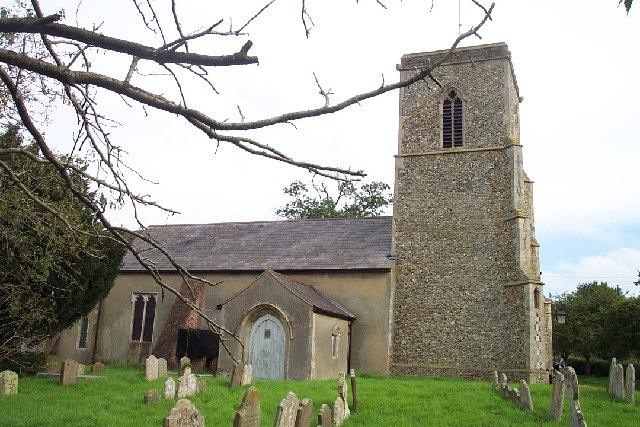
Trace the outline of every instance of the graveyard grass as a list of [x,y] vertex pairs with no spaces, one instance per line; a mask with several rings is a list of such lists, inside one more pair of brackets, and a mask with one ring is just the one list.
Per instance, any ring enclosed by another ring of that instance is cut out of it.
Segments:
[[[530,385],[534,408],[533,412],[522,411],[491,388],[490,382],[445,379],[391,378],[359,375],[357,385],[359,410],[343,426],[538,426],[567,425],[567,401],[561,422],[549,421],[551,385]],[[57,378],[20,378],[18,395],[0,397],[0,426],[70,426],[160,426],[176,400],[164,400],[148,405],[143,405],[143,395],[151,388],[163,393],[165,379],[146,381],[144,367],[124,366],[107,366],[102,374],[104,378],[89,380],[79,379],[76,384],[60,386]],[[606,392],[607,378],[580,377],[580,401],[588,424],[596,426],[640,426],[640,405],[618,401]],[[321,403],[333,406],[337,393],[337,380],[309,381],[256,381],[252,382],[260,392],[263,426],[272,426],[277,405],[289,390],[294,391],[299,398],[310,397],[314,404],[314,421]],[[207,391],[189,398],[205,417],[208,427],[230,426],[247,386],[230,389],[226,377],[206,377]],[[640,401],[640,393],[636,391],[636,402]]]

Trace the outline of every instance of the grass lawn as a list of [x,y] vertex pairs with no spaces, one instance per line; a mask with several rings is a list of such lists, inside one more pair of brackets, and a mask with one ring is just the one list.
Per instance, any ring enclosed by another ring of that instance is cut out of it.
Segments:
[[[372,377],[365,375],[358,377],[359,410],[346,422],[344,426],[537,426],[568,425],[566,404],[561,422],[551,422],[548,417],[551,392],[551,385],[530,385],[535,411],[524,412],[492,390],[489,382],[442,379]],[[164,380],[146,382],[143,367],[121,366],[107,366],[101,379],[79,380],[77,384],[61,387],[56,379],[20,378],[18,395],[0,397],[0,427],[37,426],[160,426],[175,401],[161,401],[148,406],[142,403],[144,393],[150,389],[163,390]],[[591,426],[640,427],[640,406],[618,401],[606,393],[607,378],[581,377],[580,398],[587,423]],[[294,391],[299,398],[310,397],[314,403],[314,418],[321,404],[326,403],[332,406],[337,394],[337,380],[296,382],[290,381],[253,381],[261,393],[262,425],[272,427],[276,406],[289,390]],[[228,389],[228,378],[207,377],[207,392],[191,397],[192,401],[205,417],[207,426],[230,426],[246,388]],[[636,401],[640,401],[640,393],[636,392]]]

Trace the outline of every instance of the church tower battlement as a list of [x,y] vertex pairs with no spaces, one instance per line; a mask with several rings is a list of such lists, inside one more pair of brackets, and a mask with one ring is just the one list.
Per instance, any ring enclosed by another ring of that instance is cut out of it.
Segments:
[[[532,184],[523,169],[519,130],[519,92],[507,44],[500,43],[459,49],[433,73],[434,80],[421,81],[400,91],[400,122],[394,198],[393,249],[396,255],[391,368],[393,374],[435,375],[486,378],[493,369],[532,382],[545,382],[551,363],[550,305],[544,299],[539,273],[538,245],[535,238],[532,195]],[[447,51],[404,55],[398,68],[403,79],[445,55]]]

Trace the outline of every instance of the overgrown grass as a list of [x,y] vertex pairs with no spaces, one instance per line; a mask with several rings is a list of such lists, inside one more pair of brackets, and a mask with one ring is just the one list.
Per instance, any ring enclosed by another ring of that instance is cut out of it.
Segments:
[[[454,380],[450,379],[388,378],[363,375],[358,378],[359,410],[345,423],[345,427],[354,426],[536,426],[568,425],[566,409],[561,422],[551,422],[548,417],[551,393],[551,385],[530,385],[535,411],[524,412],[492,390],[489,382]],[[159,426],[175,402],[163,400],[148,406],[142,403],[144,393],[150,389],[163,390],[164,380],[146,382],[143,368],[127,366],[108,366],[103,373],[105,378],[90,380],[79,380],[77,384],[61,387],[56,379],[20,378],[19,395],[0,397],[0,426],[92,426]],[[595,426],[640,427],[640,406],[618,401],[606,393],[606,379],[597,379],[581,377],[580,399],[588,424]],[[288,391],[294,391],[299,398],[310,397],[314,403],[314,417],[322,403],[332,405],[337,395],[337,380],[296,382],[288,381],[254,381],[261,394],[262,426],[272,426],[276,407]],[[228,378],[207,377],[207,392],[191,397],[192,401],[205,417],[207,426],[230,426],[246,388],[228,389]],[[640,400],[640,393],[636,392],[636,400]]]

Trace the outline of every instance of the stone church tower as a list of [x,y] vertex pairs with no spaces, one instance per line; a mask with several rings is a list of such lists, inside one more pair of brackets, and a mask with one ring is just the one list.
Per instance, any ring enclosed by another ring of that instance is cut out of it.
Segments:
[[[538,246],[534,234],[532,184],[523,169],[519,130],[519,94],[508,47],[502,43],[460,49],[433,74],[441,86],[432,81],[422,81],[400,91],[400,123],[395,185],[393,244],[396,256],[391,365],[391,373],[487,378],[491,371],[505,372],[510,379],[524,379],[530,382],[545,382],[550,364],[550,305],[545,301],[539,271]],[[445,55],[446,51],[403,55],[399,69],[403,79]]]

